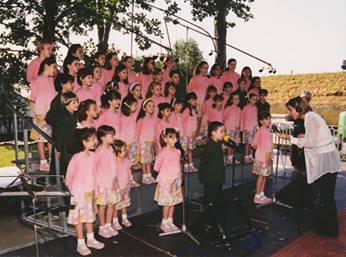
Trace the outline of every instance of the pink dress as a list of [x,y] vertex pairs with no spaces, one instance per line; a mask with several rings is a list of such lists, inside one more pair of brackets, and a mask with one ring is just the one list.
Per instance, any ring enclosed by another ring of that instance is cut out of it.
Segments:
[[198,74],[200,75],[197,75],[193,76],[189,83],[187,87],[187,91],[196,93],[197,97],[197,102],[201,105],[204,101],[209,83],[207,76],[205,76]]
[[160,146],[160,136],[162,132],[164,129],[172,127],[169,121],[168,122],[162,119],[160,119],[157,124],[156,126],[155,135],[155,140],[157,145]]
[[81,122],[80,123],[83,128],[93,128],[97,129],[98,128],[98,124],[97,120],[93,120],[92,123],[89,123],[89,122],[85,120]]
[[142,108],[143,98],[136,98],[137,102],[137,108],[135,112],[135,116],[137,117],[141,108]]
[[114,71],[113,69],[107,70],[109,69],[102,68],[102,73],[100,81],[105,85],[106,84],[110,81],[111,81],[114,75]]
[[224,110],[224,118],[225,122],[224,122],[227,134],[233,140],[237,143],[240,143],[241,140],[240,135],[240,122],[241,114],[242,112],[240,107],[232,105],[227,107]]
[[223,83],[227,82],[231,82],[233,86],[232,91],[235,91],[238,87],[238,80],[240,77],[240,76],[237,72],[233,71],[226,71],[222,74],[221,79],[223,82]]
[[189,138],[193,138],[196,136],[197,130],[197,111],[194,109],[192,109],[192,117],[190,114],[190,110],[191,109],[187,108],[183,111],[182,116],[182,118],[184,126],[184,131],[187,137]]
[[167,70],[163,70],[162,72],[163,76],[162,75],[163,80],[162,81],[162,85],[163,85],[167,84],[165,83],[171,80],[169,79],[171,79],[169,75],[170,71],[166,69]]
[[165,102],[165,98],[160,96],[159,97],[154,95],[150,98],[152,99],[154,103],[155,109],[154,114],[156,118],[159,112],[159,106],[158,108],[159,104],[160,104]]
[[223,106],[225,107],[229,98],[229,96],[224,94],[223,97],[224,97],[223,102]]
[[134,113],[133,113],[129,115],[131,116],[126,116],[122,114],[121,113],[120,120],[120,125],[121,123],[120,130],[120,139],[124,141],[127,144],[131,144],[136,143],[136,117]]
[[206,112],[214,107],[212,107],[213,105],[213,100],[211,99],[207,99],[209,100],[204,101],[201,108],[202,112],[202,115],[206,113],[208,113]]
[[255,156],[254,172],[258,175],[269,176],[270,174],[270,162],[272,158],[273,146],[272,133],[271,135],[270,129],[262,126],[263,127],[260,127],[256,135],[253,140],[251,145],[256,149]]
[[128,80],[129,84],[133,83],[133,82],[137,81],[138,74],[134,71],[132,70],[128,70]]
[[258,116],[257,107],[249,104],[247,105],[246,105],[242,111],[241,116],[240,126],[240,130],[244,132],[243,135],[243,140],[245,144],[251,144],[253,139],[254,139],[256,133],[256,129],[258,125]]
[[148,117],[147,115],[137,121],[136,131],[137,131],[138,154],[138,158],[140,163],[143,164],[151,164],[154,160],[154,151],[155,131],[157,120],[153,115],[149,116]]
[[90,88],[91,91],[93,91],[93,95],[94,95],[96,99],[99,99],[99,103],[101,103],[100,98],[101,100],[101,96],[103,93],[103,88],[101,82],[97,81],[95,81]]
[[116,208],[119,210],[130,206],[131,204],[130,194],[130,190],[131,174],[130,163],[128,159],[122,159],[116,158],[116,171],[118,180],[120,197],[120,202],[116,204]]
[[98,121],[98,126],[105,125],[107,125],[113,127],[115,130],[115,138],[118,139],[120,138],[120,113],[118,112],[114,112],[107,109],[108,110],[104,110],[100,115]]
[[250,90],[249,89],[249,94],[254,93],[258,98],[259,96],[259,89],[258,88],[254,88]]
[[178,131],[181,138],[185,138],[184,127],[184,125],[182,113],[178,113],[174,111],[175,112],[172,112],[170,119],[170,123],[172,127]]
[[173,99],[173,97],[169,96],[168,96],[164,98],[164,101],[169,104],[171,104]]
[[99,106],[101,105],[100,98],[91,88],[85,89],[81,87],[75,93],[79,99],[79,102],[82,102],[89,99],[94,100],[96,102],[97,106]]
[[35,102],[35,115],[38,115],[45,116],[48,111],[49,111],[51,102],[54,99],[57,94],[54,87],[54,82],[51,78],[41,75],[39,75],[32,81],[31,86],[31,100]]
[[125,82],[118,82],[119,89],[119,93],[120,93],[122,99],[128,95],[129,91],[129,85],[124,83]]
[[138,74],[137,81],[137,82],[141,84],[142,90],[142,96],[145,97],[148,91],[150,83],[153,81],[153,77],[152,74],[143,74],[142,72]]
[[164,147],[157,157],[154,166],[154,170],[158,172],[157,180],[158,184],[155,193],[154,200],[157,201],[160,206],[175,205],[182,201],[181,178],[180,155],[181,155],[180,151],[174,148]]
[[215,121],[222,122],[223,124],[224,120],[224,113],[223,109],[219,110],[215,108],[212,108],[208,110],[205,116],[206,116],[206,119],[207,123]]
[[221,94],[223,91],[223,80],[220,79],[222,78],[218,78],[214,76],[213,76],[209,78],[209,84],[215,86],[217,90],[217,94]]
[[41,61],[39,57],[36,58],[29,63],[31,64],[28,65],[26,77],[27,81],[30,83],[38,76],[39,66],[40,68]]

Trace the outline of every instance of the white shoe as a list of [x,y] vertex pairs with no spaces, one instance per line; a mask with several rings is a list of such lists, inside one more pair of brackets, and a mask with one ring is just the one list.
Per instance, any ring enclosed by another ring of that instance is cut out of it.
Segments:
[[109,238],[113,236],[112,235],[108,229],[106,228],[102,228],[104,229],[99,229],[98,233],[101,237],[105,238]]
[[76,250],[80,255],[85,256],[89,255],[91,254],[91,250],[85,245],[87,244],[77,244],[77,248]]
[[132,225],[132,223],[127,219],[123,219],[122,221],[122,225],[124,225],[126,227],[131,227]]
[[50,164],[49,166],[48,162],[44,162],[46,163],[40,164],[39,169],[40,171],[44,171],[49,172],[50,170]]
[[117,236],[119,233],[117,230],[111,227],[110,227],[105,228],[109,231],[112,236]]
[[87,246],[91,248],[98,249],[103,249],[105,245],[104,243],[100,242],[95,239],[91,239],[93,240],[87,240]]
[[113,223],[112,228],[118,231],[122,230],[124,228],[118,223],[120,222],[115,222],[117,223]]
[[173,223],[168,223],[168,224],[172,231],[180,231],[180,229],[172,222]]

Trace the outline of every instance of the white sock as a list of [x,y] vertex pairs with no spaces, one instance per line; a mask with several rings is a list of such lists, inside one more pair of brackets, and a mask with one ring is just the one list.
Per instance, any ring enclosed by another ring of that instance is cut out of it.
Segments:
[[263,191],[262,193],[261,191],[260,196],[264,196],[265,195]]
[[119,223],[119,222],[118,218],[113,218],[113,223]]
[[255,194],[256,197],[260,197],[262,195],[260,194]]
[[168,224],[168,220],[166,219],[162,219],[162,224],[164,225]]
[[99,226],[99,230],[104,230],[106,227],[107,226]]
[[127,220],[127,214],[122,214],[122,220]]
[[48,160],[49,163],[51,163],[51,157],[49,157]]
[[233,155],[231,155],[229,156],[228,157],[229,160],[233,160]]
[[173,218],[169,218],[167,219],[168,223],[173,224]]
[[46,164],[47,162],[47,160],[40,160],[40,164],[43,165],[41,164]]
[[77,244],[80,245],[85,245],[85,239],[84,238],[82,239],[77,239]]
[[94,240],[94,233],[93,232],[91,233],[87,233],[87,240],[90,241]]
[[106,223],[105,226],[106,228],[110,228],[111,227],[111,223]]

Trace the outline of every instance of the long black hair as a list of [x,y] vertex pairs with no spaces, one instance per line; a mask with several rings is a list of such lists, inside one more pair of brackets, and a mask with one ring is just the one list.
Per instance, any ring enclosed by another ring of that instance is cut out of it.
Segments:
[[48,65],[49,66],[53,64],[56,64],[56,59],[54,55],[51,56],[46,58],[41,62],[38,73],[38,75],[41,75],[43,73],[45,65]]
[[68,56],[64,59],[63,66],[63,72],[66,74],[70,73],[69,72],[68,64],[69,65],[71,65],[74,61],[78,61],[80,60],[76,57],[71,55],[69,56]]
[[90,108],[90,106],[94,104],[96,105],[96,103],[95,101],[91,99],[86,99],[88,100],[83,101],[80,103],[77,111],[78,121],[81,122],[86,120],[87,119],[87,115],[86,113]]
[[192,92],[190,92],[186,94],[186,101],[185,106],[183,112],[187,107],[189,110],[190,117],[191,116],[193,116],[193,111],[194,109],[197,113],[197,111],[196,107],[190,105],[189,102],[190,100],[195,99],[197,100],[197,96],[196,93]]
[[70,140],[68,140],[69,144],[67,146],[69,150],[72,154],[76,154],[85,150],[85,148],[83,142],[84,141],[86,141],[96,134],[96,132],[95,128],[83,128],[81,129],[75,129],[71,135],[70,136]]
[[176,90],[176,86],[173,82],[167,81],[165,84],[164,92],[164,96],[167,97],[168,97],[169,93],[169,89],[170,87],[174,87]]
[[104,93],[101,97],[101,108],[106,109],[108,109],[110,106],[108,101],[117,100],[121,101],[121,97],[120,93],[114,90],[110,90],[110,91]]
[[[120,82],[120,78],[118,74],[123,70],[127,70],[126,66],[122,63],[120,63],[116,68],[114,76],[113,75],[112,81],[116,83]],[[128,78],[127,78],[122,82],[127,85],[128,85]]]

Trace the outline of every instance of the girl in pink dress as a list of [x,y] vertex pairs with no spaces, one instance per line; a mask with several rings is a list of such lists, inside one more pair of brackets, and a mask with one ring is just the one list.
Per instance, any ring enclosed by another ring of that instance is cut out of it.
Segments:
[[207,113],[207,111],[211,109],[213,104],[213,99],[217,94],[217,90],[215,86],[212,85],[208,87],[205,100],[204,101],[201,108],[202,114],[202,116]]
[[113,228],[121,231],[122,227],[119,222],[118,215],[118,211],[122,210],[121,211],[122,215],[122,222],[121,222],[123,226],[128,227],[132,226],[131,222],[127,219],[127,209],[131,204],[130,192],[131,188],[131,176],[130,161],[126,158],[127,154],[126,147],[126,143],[120,140],[116,140],[113,145],[116,156],[116,168],[118,181],[119,185],[120,201],[116,204],[114,213],[113,218]]
[[154,82],[150,83],[149,90],[146,95],[146,98],[150,98],[153,100],[155,107],[155,116],[157,116],[159,112],[158,105],[165,102],[164,96],[163,98],[162,93],[162,88],[161,83],[160,83],[153,81]]
[[[95,55],[95,59],[96,65],[97,65],[102,68],[105,66],[106,60],[106,54],[103,52],[97,52]],[[101,72],[102,74],[102,69]]]
[[112,221],[115,204],[120,201],[118,180],[116,174],[116,163],[114,151],[112,147],[114,140],[115,131],[111,126],[103,125],[97,129],[97,137],[99,144],[95,152],[95,162],[96,166],[95,181],[95,190],[96,204],[98,205],[99,227],[99,235],[105,238],[109,238],[118,235],[118,232],[112,228]]
[[158,107],[159,111],[158,116],[157,116],[159,120],[156,126],[155,135],[156,148],[156,152],[157,154],[160,150],[161,152],[160,141],[160,136],[162,131],[166,128],[171,127],[170,120],[172,108],[171,105],[165,102],[164,103],[160,103]]
[[182,182],[180,163],[180,156],[181,154],[179,150],[175,148],[179,133],[172,128],[166,128],[160,135],[160,141],[162,149],[161,153],[156,158],[154,166],[154,170],[158,172],[157,180],[158,184],[156,188],[154,199],[160,206],[163,206],[162,219],[160,229],[164,232],[180,231],[178,227],[174,225],[173,219],[174,213],[174,206],[182,202],[182,190],[181,186]]
[[196,109],[197,103],[197,95],[193,92],[191,92],[186,95],[186,100],[187,104],[182,114],[182,118],[184,126],[184,132],[186,136],[187,144],[187,148],[188,162],[185,167],[185,171],[196,172],[197,170],[194,166],[192,160],[192,152],[196,147],[196,143],[198,118],[198,114]]
[[115,139],[119,139],[120,137],[120,110],[119,110],[121,102],[121,97],[118,91],[110,91],[102,95],[101,100],[102,103],[101,108],[103,108],[103,110],[100,114],[98,121],[99,126],[103,125],[107,125],[112,127],[115,131]]
[[259,119],[261,126],[258,131],[252,143],[252,148],[256,149],[255,158],[255,162],[253,168],[253,173],[257,175],[258,177],[256,185],[256,193],[254,197],[254,203],[265,203],[270,202],[273,200],[265,196],[264,191],[267,178],[271,173],[270,167],[273,153],[273,145],[272,134],[270,130],[271,121],[271,117],[269,113],[259,113]]
[[[41,63],[40,68],[38,72],[38,76],[32,81],[31,86],[31,99],[34,104],[34,124],[38,126],[42,130],[49,136],[53,135],[52,134],[52,128],[46,123],[45,118],[50,108],[50,104],[57,94],[55,90],[54,83],[54,77],[56,73],[56,62],[53,56],[43,60]],[[34,130],[32,129],[30,137],[37,141],[37,149],[39,154],[40,162],[40,170],[45,171],[49,171],[49,165],[46,158],[45,153],[45,148],[47,143],[48,154],[51,156],[52,146],[47,141],[47,140]]]
[[173,109],[172,113],[171,111],[170,123],[171,127],[175,129],[179,134],[180,143],[181,143],[183,149],[186,149],[187,143],[186,137],[184,129],[184,125],[182,113],[184,102],[182,99],[174,99],[172,103]]
[[145,95],[148,91],[150,83],[153,81],[153,76],[152,74],[155,67],[155,59],[151,57],[146,57],[144,60],[143,65],[142,72],[140,72],[137,78],[137,82],[142,86],[142,96],[145,97]]
[[241,114],[240,129],[243,133],[243,142],[245,145],[245,151],[244,162],[247,163],[251,163],[253,160],[253,151],[251,147],[252,142],[255,136],[258,125],[258,113],[256,105],[257,101],[257,96],[254,94],[250,94],[249,97],[249,102],[243,109]]
[[108,53],[108,58],[110,67],[109,69],[103,68],[102,69],[102,76],[101,80],[103,83],[105,85],[112,80],[115,74],[116,67],[119,65],[119,60],[117,55],[118,54],[114,52],[109,54]]
[[210,122],[217,121],[223,123],[224,119],[223,99],[222,95],[217,95],[213,97],[213,103],[211,107],[211,108],[208,109],[202,118],[201,127],[201,133],[203,136],[207,136],[207,129]]
[[[137,81],[138,74],[133,70],[134,61],[132,57],[130,56],[126,56],[122,58],[122,63],[126,66],[128,74],[128,83],[130,84]],[[125,97],[124,95],[123,97]]]
[[241,76],[241,78],[245,80],[246,82],[246,90],[248,91],[250,87],[252,79],[252,71],[250,67],[246,66],[242,69]]
[[117,86],[116,87],[122,98],[123,98],[128,95],[129,91],[128,76],[128,71],[125,65],[123,64],[119,64],[116,69],[116,73],[112,81],[113,82],[117,84]]
[[237,82],[240,77],[240,75],[236,72],[235,71],[237,63],[236,59],[232,58],[228,60],[227,67],[223,73],[221,77],[221,81],[222,79],[223,83],[230,82],[233,86],[232,90],[234,91],[236,90],[238,86]]
[[137,118],[137,124],[136,129],[137,133],[138,153],[138,160],[141,164],[143,173],[142,183],[146,184],[150,184],[155,182],[155,180],[152,176],[151,172],[152,170],[152,166],[155,156],[155,132],[157,121],[156,117],[154,115],[154,102],[149,98],[145,100],[144,99],[141,109]]
[[137,100],[130,94],[124,98],[123,98],[121,107],[120,132],[120,139],[126,143],[127,149],[128,158],[130,161],[131,166],[138,166],[137,153],[136,120]]
[[206,94],[208,86],[210,85],[208,79],[207,75],[209,66],[207,62],[203,61],[197,65],[195,70],[194,75],[191,79],[187,87],[187,91],[189,92],[193,92],[197,95],[198,103],[197,110],[199,111],[204,99],[205,99]]
[[66,74],[68,74],[74,77],[74,87],[73,92],[75,93],[81,86],[78,84],[77,79],[77,74],[79,70],[79,60],[77,57],[73,56],[68,56],[64,59],[63,66],[63,72]]
[[[241,144],[240,129],[240,125],[241,109],[239,106],[239,95],[234,92],[228,100],[224,110],[224,118],[225,122],[224,123],[227,135],[235,142],[239,144],[240,142]],[[231,164],[233,164],[234,149],[230,148],[229,146],[228,150],[226,163]],[[234,160],[235,164],[239,164],[240,162],[236,159]]]
[[163,64],[163,74],[162,72],[163,77],[163,81],[162,82],[164,86],[167,83],[165,82],[171,81],[170,77],[170,73],[174,68],[176,64],[176,61],[174,57],[172,56],[167,56],[164,61]]
[[78,120],[80,124],[81,127],[93,128],[97,129],[98,125],[97,119],[98,115],[98,110],[96,102],[93,100],[89,99],[80,103],[78,109],[77,114]]
[[41,63],[45,58],[49,58],[52,54],[54,46],[55,45],[51,42],[46,40],[41,40],[43,41],[40,41],[37,47],[38,57],[31,61],[27,68],[26,78],[27,82],[31,83],[38,75],[39,68]]
[[167,81],[169,82],[166,82],[164,90],[165,102],[169,103],[170,105],[175,98],[176,92],[176,86],[173,82]]
[[81,68],[78,72],[77,77],[77,81],[80,87],[80,88],[75,91],[75,93],[79,99],[80,102],[90,99],[94,100],[97,104],[97,106],[100,106],[101,104],[99,92],[95,92],[97,91],[91,89],[92,83],[93,83],[92,70],[85,68]]
[[260,77],[256,77],[258,76],[252,78],[251,83],[249,90],[249,94],[252,93],[256,94],[258,98],[260,95],[259,93],[261,89],[261,81]]
[[163,81],[163,74],[162,70],[158,68],[154,68],[153,73],[153,81],[160,83],[163,88],[164,88],[165,83],[164,85]]
[[[137,82],[133,82],[133,83],[129,85],[129,94],[131,94],[137,101],[137,106],[142,106],[143,99],[142,96],[142,90],[141,85]],[[137,117],[140,110],[138,107],[135,113]]]
[[[70,203],[74,207],[69,210],[68,219],[68,223],[75,226],[77,241],[77,252],[83,256],[91,254],[90,248],[101,249],[105,246],[94,238],[93,228],[93,224],[95,220],[96,207],[94,190],[95,186],[95,174],[96,170],[95,163],[95,157],[92,151],[95,147],[96,144],[95,129],[84,128],[82,129],[77,129],[73,138],[74,142],[73,142],[71,151],[74,155],[68,165],[66,176],[66,185],[71,193]],[[84,223],[87,234],[87,245],[85,242],[83,230],[84,230]]]
[[219,64],[213,64],[213,67],[212,65],[210,73],[211,77],[209,79],[209,84],[215,86],[215,87],[217,90],[217,94],[222,94],[223,90],[223,86],[224,82],[221,79],[222,70]]
[[101,67],[97,65],[96,65],[92,67],[92,71],[93,79],[92,85],[90,89],[94,92],[94,95],[96,95],[96,99],[100,99],[102,94],[103,94],[105,88],[101,81],[101,77],[102,73]]
[[231,93],[234,92],[232,83],[230,82],[225,82],[223,86],[223,91],[222,95],[224,100],[223,101],[223,106],[225,106],[227,102],[230,97]]

